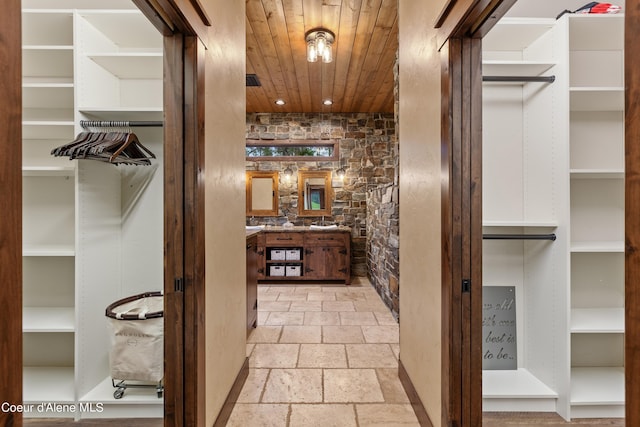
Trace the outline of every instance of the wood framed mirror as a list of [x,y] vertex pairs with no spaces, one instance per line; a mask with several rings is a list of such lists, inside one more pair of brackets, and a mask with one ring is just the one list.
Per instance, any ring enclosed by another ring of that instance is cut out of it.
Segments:
[[248,171],[246,174],[246,216],[278,216],[278,192],[279,176],[277,171]]
[[331,216],[331,211],[332,190],[331,187],[331,171],[300,171],[298,174],[298,216]]

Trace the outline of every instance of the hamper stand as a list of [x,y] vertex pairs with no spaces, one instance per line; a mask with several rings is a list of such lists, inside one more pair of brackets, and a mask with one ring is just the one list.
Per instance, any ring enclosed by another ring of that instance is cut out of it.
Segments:
[[163,292],[147,292],[121,299],[109,305],[105,311],[111,343],[109,358],[112,384],[115,389],[113,395],[116,400],[122,398],[127,388],[155,388],[158,398],[162,397],[163,391],[164,364],[163,341]]

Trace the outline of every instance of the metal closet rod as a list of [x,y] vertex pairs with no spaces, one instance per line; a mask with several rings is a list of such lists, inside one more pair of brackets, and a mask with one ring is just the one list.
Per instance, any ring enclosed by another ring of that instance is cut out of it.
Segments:
[[548,240],[555,241],[557,236],[553,233],[550,234],[483,234],[483,239],[486,240]]
[[85,120],[81,120],[80,125],[82,128],[99,127],[107,128],[112,127],[163,127],[163,121],[101,121]]
[[553,83],[555,80],[555,76],[554,75],[550,76],[483,76],[483,81],[486,82],[532,82]]

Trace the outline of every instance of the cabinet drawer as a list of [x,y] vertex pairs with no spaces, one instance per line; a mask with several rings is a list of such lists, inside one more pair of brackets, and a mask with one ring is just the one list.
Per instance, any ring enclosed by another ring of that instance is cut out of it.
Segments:
[[303,237],[302,233],[265,233],[266,246],[272,245],[283,246],[301,246],[303,242]]
[[314,232],[308,232],[310,233],[306,233],[305,240],[305,245],[318,246],[346,246],[348,235],[345,233]]

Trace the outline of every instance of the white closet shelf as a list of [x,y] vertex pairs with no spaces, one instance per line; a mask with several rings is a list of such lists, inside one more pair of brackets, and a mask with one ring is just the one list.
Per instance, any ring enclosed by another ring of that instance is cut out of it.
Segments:
[[494,27],[483,39],[483,50],[488,51],[521,51],[528,47],[546,33],[552,29],[555,24],[555,19],[523,18],[503,18]]
[[71,141],[75,136],[73,122],[55,122],[55,124],[51,124],[39,121],[37,122],[30,122],[23,122],[22,132],[23,132],[23,140],[66,140]]
[[107,377],[86,394],[80,398],[80,402],[91,402],[102,403],[106,405],[113,404],[121,404],[125,405],[136,404],[150,404],[162,406],[164,402],[162,397],[158,398],[155,387],[135,388],[127,388],[124,395],[121,399],[115,399],[113,395],[115,388],[113,387],[111,377]]
[[74,126],[74,122],[66,120],[24,120],[22,123],[23,126]]
[[23,51],[23,81],[30,79],[38,79],[42,80],[47,79],[51,80],[64,78],[68,81],[72,81],[74,73],[73,51],[69,49],[28,49]]
[[163,57],[162,53],[121,53],[119,54],[92,54],[86,55],[92,60],[117,77],[123,79],[163,79]]
[[67,78],[42,78],[35,77],[31,78],[27,78],[23,79],[22,87],[25,88],[41,89],[54,88],[68,88],[73,89],[74,87],[73,81],[72,81]]
[[[33,10],[44,10],[39,8],[44,4],[47,5],[47,9],[58,11],[61,11],[73,9],[104,9],[105,4],[104,0],[58,0],[54,3],[49,1],[35,0],[23,0],[22,4],[26,8]],[[109,6],[115,9],[131,9],[136,7],[130,0],[114,0],[109,2]]]
[[23,256],[38,257],[46,256],[57,257],[70,257],[75,256],[75,250],[73,245],[30,245],[26,244],[23,248]]
[[75,174],[75,167],[72,163],[70,166],[22,166],[22,176],[72,176]]
[[75,312],[73,307],[23,307],[23,332],[74,332],[75,328]]
[[49,120],[73,120],[74,93],[72,84],[40,84],[36,85],[23,85],[23,97],[22,101],[23,113],[23,120],[37,120],[41,118]]
[[131,10],[108,10],[84,11],[80,12],[81,16],[95,28],[103,34],[116,45],[121,48],[156,49],[160,52],[162,51],[162,39],[157,36],[157,30],[148,25],[148,19],[137,9]]
[[539,76],[541,75],[555,65],[555,63],[534,61],[511,61],[487,60],[482,62],[483,68],[483,75],[490,76],[516,76],[520,77],[525,76]]
[[570,90],[570,107],[571,111],[624,111],[624,87],[572,87]]
[[73,42],[73,14],[72,10],[37,9],[23,9],[22,13],[23,45],[36,45],[44,43],[48,44],[65,45],[71,45]]
[[570,32],[569,34],[571,50],[622,50],[624,47],[624,14],[574,14],[566,16],[570,21]]
[[25,367],[23,371],[23,397],[24,403],[31,403],[38,404],[44,402],[71,403],[75,403],[74,382],[74,367]]
[[624,241],[582,241],[580,242],[571,242],[571,252],[574,253],[624,253]]
[[23,87],[45,87],[49,86],[54,87],[74,87],[73,77],[55,76],[24,76],[22,80],[23,84]]
[[571,310],[571,333],[624,333],[625,328],[624,313],[624,308],[575,308]]
[[163,106],[153,106],[151,107],[142,107],[138,108],[124,107],[80,107],[79,111],[87,116],[85,120],[123,120],[125,116],[127,121],[159,121],[163,120]]
[[74,48],[72,45],[26,45],[21,48],[26,51],[68,51],[72,52]]
[[624,394],[625,390],[625,382],[624,367],[573,367],[571,370],[571,405],[620,405],[624,404],[625,400]]
[[558,226],[557,222],[549,221],[483,221],[483,227],[518,227],[549,228],[555,228]]
[[516,370],[482,370],[483,382],[483,398],[557,398],[559,394],[545,384],[526,369],[520,368]]
[[570,169],[571,179],[624,179],[625,173],[623,169]]
[[[22,9],[22,14],[62,14],[66,13],[71,14],[73,13],[72,7],[50,8],[36,8],[26,7]],[[55,6],[59,6],[58,2],[56,2]],[[76,7],[78,6],[73,6]]]

